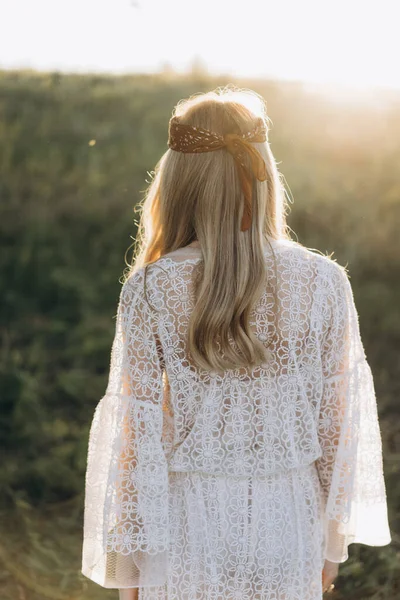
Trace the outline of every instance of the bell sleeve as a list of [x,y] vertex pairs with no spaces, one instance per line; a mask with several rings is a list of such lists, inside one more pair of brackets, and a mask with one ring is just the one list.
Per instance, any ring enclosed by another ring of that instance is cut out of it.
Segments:
[[115,336],[112,348],[109,380],[105,395],[97,405],[90,430],[85,486],[84,527],[82,558],[82,574],[105,588],[120,589],[164,585],[167,577],[168,540],[168,470],[163,438],[163,362],[154,314],[147,302],[143,289],[143,270],[138,270],[122,287],[117,314]]
[[344,269],[334,263],[334,274],[330,272],[326,299],[322,351],[323,390],[319,412],[318,433],[322,454],[316,463],[324,500],[324,559],[339,563],[347,561],[349,544],[356,542],[372,546],[382,546],[390,543],[391,539],[388,522],[385,484],[384,480],[381,437],[373,379],[360,336],[358,316],[349,279]]

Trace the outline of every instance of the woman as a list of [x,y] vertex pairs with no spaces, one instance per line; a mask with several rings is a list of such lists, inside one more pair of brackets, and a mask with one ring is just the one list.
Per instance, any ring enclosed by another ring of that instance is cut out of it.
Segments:
[[290,240],[286,231],[283,187],[267,139],[268,120],[262,100],[254,93],[226,89],[194,97],[178,104],[169,126],[169,148],[160,161],[144,203],[138,257],[121,291],[108,387],[95,412],[90,435],[87,468],[82,572],[103,587],[119,589],[121,599],[195,600],[224,599],[319,600],[325,590],[332,588],[339,564],[348,558],[348,545],[357,542],[379,547],[390,542],[382,461],[381,440],[373,382],[360,337],[357,314],[347,273],[337,263]]

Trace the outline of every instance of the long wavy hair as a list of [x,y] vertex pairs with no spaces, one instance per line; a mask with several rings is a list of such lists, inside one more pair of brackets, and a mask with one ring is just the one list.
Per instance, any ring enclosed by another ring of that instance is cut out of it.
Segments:
[[[201,272],[195,283],[195,304],[190,319],[187,342],[192,361],[198,367],[219,372],[240,367],[256,366],[268,359],[268,345],[259,340],[250,327],[250,314],[266,288],[268,276],[264,254],[266,241],[289,238],[286,222],[286,200],[285,189],[268,141],[254,144],[264,158],[267,170],[267,181],[253,180],[252,223],[247,231],[240,230],[244,199],[233,157],[224,149],[198,154],[179,153],[168,148],[156,166],[153,179],[142,202],[138,206],[142,208],[138,231],[134,244],[134,258],[130,274],[142,267],[146,267],[164,255],[198,240],[202,251]],[[256,92],[229,87],[191,97],[178,103],[173,112],[182,122],[224,135],[228,133],[244,134],[253,129],[258,118],[262,118],[268,129],[270,123],[264,100]]]

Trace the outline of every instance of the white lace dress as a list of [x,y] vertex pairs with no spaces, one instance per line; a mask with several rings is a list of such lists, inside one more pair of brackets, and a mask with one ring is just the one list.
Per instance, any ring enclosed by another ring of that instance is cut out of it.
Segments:
[[[224,376],[194,368],[188,359],[185,337],[193,300],[193,278],[202,265],[201,249],[188,247],[167,255],[148,267],[146,303],[143,267],[122,286],[107,390],[96,409],[90,433],[86,485],[82,573],[107,588],[139,588],[139,600],[321,600],[321,575],[324,558],[340,563],[348,559],[348,545],[357,542],[379,547],[390,542],[382,461],[381,439],[373,381],[360,337],[358,319],[348,275],[336,263],[291,241],[275,241],[271,244],[277,262],[276,281],[272,251],[267,245],[264,252],[270,276],[267,288],[252,314],[252,327],[262,342],[274,336],[269,361],[256,368],[225,371]],[[273,286],[277,292],[278,306],[274,306]]]

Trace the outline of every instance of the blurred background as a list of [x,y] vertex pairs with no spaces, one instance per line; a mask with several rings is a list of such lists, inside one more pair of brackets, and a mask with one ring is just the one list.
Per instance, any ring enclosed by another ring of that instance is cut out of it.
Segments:
[[349,269],[366,352],[374,374],[384,449],[384,466],[393,543],[378,549],[354,543],[330,597],[336,600],[400,599],[400,410],[399,406],[400,334],[400,74],[399,5],[397,1],[320,1],[214,0],[68,0],[4,0],[0,5],[0,264],[1,305],[0,420],[1,468],[0,600],[66,600],[116,598],[116,592],[100,588],[80,575],[84,478],[89,427],[96,404],[104,393],[125,253],[136,233],[134,206],[141,200],[155,164],[167,147],[168,119],[177,100],[230,83],[254,90],[264,96],[273,125],[270,136],[272,150],[284,175],[290,204],[289,224],[302,244],[332,255]]

